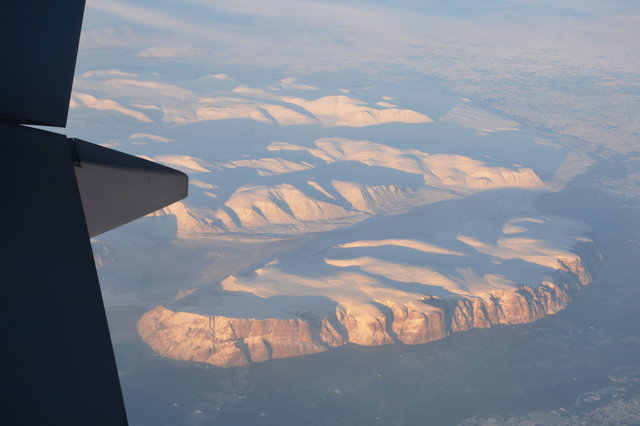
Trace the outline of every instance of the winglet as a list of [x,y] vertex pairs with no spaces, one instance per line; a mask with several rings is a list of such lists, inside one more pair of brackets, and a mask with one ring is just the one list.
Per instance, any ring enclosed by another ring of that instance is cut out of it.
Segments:
[[184,173],[159,164],[80,140],[69,139],[70,146],[74,160],[74,168],[89,233],[92,237],[122,225],[186,197],[188,193],[188,178]]

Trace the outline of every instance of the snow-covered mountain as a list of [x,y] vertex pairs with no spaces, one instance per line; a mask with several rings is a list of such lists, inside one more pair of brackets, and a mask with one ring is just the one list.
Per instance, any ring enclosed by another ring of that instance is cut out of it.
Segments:
[[[74,109],[87,114],[96,109],[137,119],[140,131],[112,139],[111,143],[190,174],[190,197],[147,217],[129,228],[144,235],[165,257],[149,256],[150,249],[131,249],[124,231],[99,238],[95,248],[104,284],[126,280],[125,268],[157,262],[159,271],[171,264],[172,274],[149,273],[138,278],[147,284],[132,297],[147,300],[156,279],[167,292],[153,300],[161,303],[143,315],[138,324],[139,335],[158,353],[172,358],[229,366],[318,352],[349,343],[365,345],[426,343],[471,328],[530,322],[558,311],[568,304],[572,292],[589,283],[588,260],[592,249],[586,226],[571,219],[543,215],[532,206],[535,193],[559,189],[588,166],[590,159],[477,106],[467,99],[394,94],[394,88],[363,87],[356,96],[350,90],[322,89],[287,78],[261,88],[252,88],[224,75],[198,77],[188,89],[173,82],[152,82],[140,76],[114,76],[114,71],[89,73],[76,88],[87,91],[74,94]],[[111,286],[115,295],[127,286]],[[107,291],[107,300],[123,300],[115,296]],[[224,265],[216,258],[236,259]]]

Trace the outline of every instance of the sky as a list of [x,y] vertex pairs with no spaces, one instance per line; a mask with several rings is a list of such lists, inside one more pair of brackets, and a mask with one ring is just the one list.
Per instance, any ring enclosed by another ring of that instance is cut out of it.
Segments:
[[[391,78],[438,78],[451,90],[475,97],[507,114],[587,140],[598,146],[608,144],[625,151],[637,138],[635,116],[629,112],[637,108],[638,74],[638,6],[631,1],[591,2],[525,2],[438,2],[358,2],[242,1],[221,3],[196,0],[174,3],[165,1],[129,2],[95,0],[87,3],[79,66],[82,70],[109,54],[115,68],[157,69],[166,72],[179,68],[184,79],[208,68],[227,70],[244,66],[252,70],[263,68],[254,79],[283,75],[302,76],[321,73],[344,72]],[[603,143],[604,135],[618,140]],[[562,117],[558,117],[557,109],[563,109]]]
[[[200,0],[170,1],[141,1],[91,0],[87,2],[74,90],[119,103],[107,106],[144,122],[157,121],[148,110],[126,106],[126,95],[143,94],[149,98],[172,97],[185,104],[190,89],[197,96],[206,91],[201,78],[207,75],[231,76],[235,84],[265,88],[288,78],[289,83],[333,90],[387,83],[418,96],[419,91],[433,88],[472,99],[478,105],[538,129],[549,129],[572,143],[604,157],[619,159],[629,171],[609,186],[633,186],[639,140],[640,79],[639,48],[640,9],[634,1],[456,1],[344,2],[264,1],[209,2]],[[112,134],[118,128],[91,126],[72,110],[69,123],[70,130],[103,143],[124,136]],[[137,74],[148,86],[115,90],[84,74],[117,70],[122,80]]]

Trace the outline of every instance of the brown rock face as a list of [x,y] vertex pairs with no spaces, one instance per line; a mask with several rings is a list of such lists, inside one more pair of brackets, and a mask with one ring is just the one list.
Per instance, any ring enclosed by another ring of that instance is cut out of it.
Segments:
[[431,313],[420,312],[404,308],[397,308],[392,310],[393,314],[393,324],[392,328],[395,334],[397,340],[407,344],[413,344],[424,343],[446,337],[446,329],[443,311],[438,311]]
[[283,358],[305,354],[317,353],[326,350],[327,344],[313,336],[308,323],[300,319],[240,319],[172,311],[161,306],[157,307],[143,315],[137,326],[138,331],[145,342],[161,355],[174,359],[203,362],[226,367],[244,365],[250,362],[259,362],[274,358]]
[[475,328],[487,328],[497,324],[519,324],[532,322],[563,309],[570,300],[570,293],[589,283],[589,275],[581,262],[575,261],[570,265],[565,265],[564,283],[545,282],[536,288],[523,286],[514,291],[496,291],[481,297],[436,298],[430,297],[420,300],[417,305],[373,304],[366,309],[352,311],[340,305],[335,310],[316,320],[307,320],[302,318],[280,319],[243,319],[178,312],[159,306],[144,314],[137,324],[138,332],[145,342],[162,356],[182,360],[203,362],[222,367],[229,367],[320,352],[349,343],[371,346],[400,342],[407,344],[420,344],[444,338],[452,333],[465,331]]

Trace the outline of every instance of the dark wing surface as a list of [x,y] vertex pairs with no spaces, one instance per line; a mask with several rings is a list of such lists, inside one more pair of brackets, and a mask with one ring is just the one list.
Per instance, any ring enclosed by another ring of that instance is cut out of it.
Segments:
[[127,419],[98,279],[89,238],[179,200],[187,195],[187,177],[183,173],[142,159],[54,133],[27,127],[23,124],[42,124],[65,127],[85,0],[18,0],[5,2],[0,7],[0,36],[3,59],[0,69],[0,208],[0,314],[1,368],[0,423],[8,425],[127,425]]

